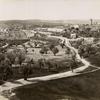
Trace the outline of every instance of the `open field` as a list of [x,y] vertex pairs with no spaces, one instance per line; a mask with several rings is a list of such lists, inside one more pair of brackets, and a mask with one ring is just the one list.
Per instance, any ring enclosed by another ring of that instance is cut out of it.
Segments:
[[[100,100],[100,83],[99,85],[100,81],[100,69],[99,71],[89,74],[77,76],[75,77],[65,78],[51,81],[45,82],[41,82],[37,84],[21,87],[15,90],[16,94],[16,96],[10,100]],[[29,97],[28,99],[25,97]]]
[[87,58],[91,63],[93,65],[100,67],[100,55],[91,55],[91,56]]
[[[42,59],[40,58],[51,59],[55,59],[53,58],[57,59],[56,58],[60,59],[67,58],[67,60],[69,55],[65,54],[65,50],[67,50],[65,48],[63,49],[59,46],[56,47],[59,49],[59,54],[58,52],[56,56],[54,56],[54,54],[49,50],[47,54],[40,54],[40,52],[38,52],[42,49],[40,48],[28,48],[28,51],[27,56],[34,59],[35,60]],[[33,49],[34,51],[35,52],[32,51]]]

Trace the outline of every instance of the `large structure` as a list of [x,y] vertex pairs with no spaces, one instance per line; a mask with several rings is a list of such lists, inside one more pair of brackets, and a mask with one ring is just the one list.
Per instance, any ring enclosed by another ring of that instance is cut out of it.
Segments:
[[90,19],[91,25],[93,25],[93,19]]

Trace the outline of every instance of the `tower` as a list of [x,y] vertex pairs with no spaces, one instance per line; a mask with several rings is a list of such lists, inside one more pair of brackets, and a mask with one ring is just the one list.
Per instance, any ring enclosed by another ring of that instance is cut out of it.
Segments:
[[92,26],[93,24],[93,19],[90,19],[90,22]]

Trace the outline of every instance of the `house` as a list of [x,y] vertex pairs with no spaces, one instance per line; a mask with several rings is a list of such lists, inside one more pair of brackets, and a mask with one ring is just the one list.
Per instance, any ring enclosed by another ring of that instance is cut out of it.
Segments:
[[78,38],[77,37],[76,33],[72,33],[71,36],[72,39]]

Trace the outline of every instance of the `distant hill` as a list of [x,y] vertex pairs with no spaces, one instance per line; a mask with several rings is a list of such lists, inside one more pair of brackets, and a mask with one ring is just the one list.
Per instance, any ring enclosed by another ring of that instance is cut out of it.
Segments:
[[41,20],[9,20],[5,21],[0,21],[0,24],[4,24],[8,25],[15,24],[26,25],[30,24],[28,25],[41,25],[39,26],[45,25],[49,25],[53,26],[51,25],[55,26],[58,25],[56,26],[60,25],[64,25],[65,24],[61,21],[55,21]]
[[[10,20],[0,21],[0,24],[16,24],[14,23],[19,24],[35,24],[33,25],[37,24],[35,25],[40,24],[51,24],[58,25],[71,24],[89,24],[90,22],[90,20],[41,20],[35,19],[37,20]],[[100,23],[100,19],[96,19],[93,21]]]

